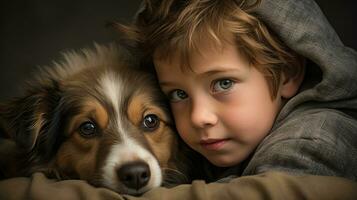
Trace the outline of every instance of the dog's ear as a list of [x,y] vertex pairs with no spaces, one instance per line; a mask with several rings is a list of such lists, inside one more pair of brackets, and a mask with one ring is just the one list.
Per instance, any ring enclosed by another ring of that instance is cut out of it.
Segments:
[[33,87],[22,97],[14,99],[4,104],[0,105],[0,115],[1,137],[7,137],[15,141],[18,146],[28,151],[32,150],[36,144],[37,140],[48,124],[48,120],[53,113],[61,97],[60,93],[59,84],[57,81],[50,81],[45,84],[42,84],[36,87]]

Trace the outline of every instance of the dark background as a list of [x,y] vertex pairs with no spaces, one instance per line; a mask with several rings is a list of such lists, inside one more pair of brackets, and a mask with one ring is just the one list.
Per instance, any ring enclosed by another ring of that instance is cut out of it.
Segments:
[[[61,52],[71,49],[79,49],[85,47],[91,47],[94,41],[98,43],[107,43],[117,39],[114,31],[105,27],[106,23],[110,21],[117,20],[123,22],[129,22],[135,13],[140,4],[140,0],[103,0],[99,1],[89,0],[54,0],[50,1],[30,0],[2,0],[0,3],[0,101],[19,94],[24,81],[29,79],[31,73],[37,66],[50,65],[52,60],[58,59]],[[351,0],[316,0],[332,25],[334,26],[342,41],[348,46],[357,49],[357,1]]]

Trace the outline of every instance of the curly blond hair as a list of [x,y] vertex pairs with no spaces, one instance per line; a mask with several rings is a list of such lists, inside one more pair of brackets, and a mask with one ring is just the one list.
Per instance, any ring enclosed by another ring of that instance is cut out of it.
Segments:
[[144,0],[142,8],[137,14],[135,24],[128,26],[116,23],[116,27],[125,38],[135,42],[136,45],[144,55],[145,65],[152,63],[153,55],[158,53],[161,59],[170,59],[176,56],[180,57],[182,67],[190,68],[190,54],[195,51],[199,51],[198,45],[204,40],[208,40],[218,47],[222,48],[226,42],[231,42],[233,36],[235,45],[241,55],[248,61],[250,65],[257,68],[260,72],[264,74],[269,86],[272,98],[276,98],[281,79],[282,73],[293,77],[303,73],[304,59],[289,48],[260,20],[258,15],[254,12],[261,2],[261,0],[163,0]]

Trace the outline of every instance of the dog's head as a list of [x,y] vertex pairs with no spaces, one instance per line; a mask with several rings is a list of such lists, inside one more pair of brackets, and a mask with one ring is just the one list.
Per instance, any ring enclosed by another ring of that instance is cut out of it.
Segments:
[[174,156],[177,152],[177,137],[172,126],[172,122],[166,106],[165,100],[157,86],[154,77],[148,73],[136,70],[115,46],[106,47],[98,46],[95,51],[86,50],[81,53],[66,53],[65,61],[41,73],[38,80],[32,85],[25,96],[0,107],[0,116],[3,137],[7,137],[15,142],[24,160],[21,167],[23,170],[21,175],[28,175],[36,171],[41,171],[58,178],[73,178],[86,180],[97,186],[104,186],[121,193],[140,194],[150,189],[161,185],[164,176],[163,169],[175,169]]

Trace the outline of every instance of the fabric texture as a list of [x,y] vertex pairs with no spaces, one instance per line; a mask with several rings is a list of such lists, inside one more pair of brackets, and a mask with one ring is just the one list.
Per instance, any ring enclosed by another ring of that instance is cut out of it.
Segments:
[[108,189],[94,187],[81,180],[76,180],[56,181],[47,179],[42,173],[36,173],[30,178],[16,178],[0,181],[0,200],[49,200],[132,200],[196,200],[219,199],[253,199],[257,200],[264,199],[286,200],[315,199],[319,199],[330,200],[335,199],[354,200],[357,196],[357,183],[346,179],[337,177],[315,176],[306,175],[304,176],[292,176],[285,173],[273,172],[269,172],[260,175],[243,177],[233,180],[229,183],[215,183],[207,184],[203,181],[195,181],[190,185],[182,185],[169,189],[160,187],[152,190],[139,197],[120,195]]

